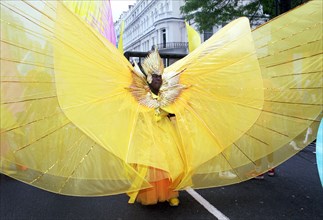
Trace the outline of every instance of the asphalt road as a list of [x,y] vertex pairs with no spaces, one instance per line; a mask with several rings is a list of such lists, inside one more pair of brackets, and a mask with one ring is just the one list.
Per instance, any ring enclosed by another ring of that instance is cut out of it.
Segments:
[[[276,170],[277,175],[273,177],[266,176],[264,180],[253,180],[230,186],[200,190],[195,190],[212,205],[230,219],[235,220],[314,220],[323,219],[323,190],[317,171],[314,145],[311,145],[281,165]],[[166,203],[150,206],[142,206],[138,204],[127,204],[128,197],[124,195],[90,198],[64,196],[51,193],[35,188],[2,175],[0,175],[0,220],[7,220],[99,220],[103,219],[128,220],[173,219],[198,220],[217,219],[185,191],[181,192],[180,197],[181,202],[179,207],[171,207]]]

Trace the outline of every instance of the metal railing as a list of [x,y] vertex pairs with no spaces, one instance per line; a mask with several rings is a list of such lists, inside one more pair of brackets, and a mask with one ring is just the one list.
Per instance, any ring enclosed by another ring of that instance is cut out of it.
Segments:
[[[177,60],[181,59],[187,55],[186,53],[177,53],[159,52],[160,57],[164,59],[164,64],[166,68],[168,66]],[[129,60],[133,59],[134,58],[137,63],[140,64],[143,60],[145,58],[148,56],[148,52],[132,51],[126,51],[124,54],[125,57]]]
[[157,48],[160,50],[161,49],[177,49],[181,48],[179,49],[186,48],[184,49],[188,48],[188,42],[167,42],[165,43],[157,44]]

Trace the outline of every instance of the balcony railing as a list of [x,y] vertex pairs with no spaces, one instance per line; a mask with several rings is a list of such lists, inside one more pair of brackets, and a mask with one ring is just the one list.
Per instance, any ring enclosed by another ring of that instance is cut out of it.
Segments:
[[165,43],[157,44],[157,48],[160,50],[161,49],[181,49],[185,48],[184,49],[188,48],[188,42],[169,42]]

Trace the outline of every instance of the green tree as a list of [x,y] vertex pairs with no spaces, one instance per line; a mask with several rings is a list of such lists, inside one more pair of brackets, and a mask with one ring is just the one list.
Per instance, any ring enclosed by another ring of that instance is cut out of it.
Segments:
[[308,0],[185,0],[185,4],[181,8],[181,12],[184,16],[186,20],[194,20],[197,24],[198,28],[200,32],[205,31],[211,29],[215,25],[223,25],[239,17],[243,16],[248,17],[252,26],[256,26],[264,22],[269,20],[278,15],[287,11],[292,8],[296,7],[298,5],[303,3]]

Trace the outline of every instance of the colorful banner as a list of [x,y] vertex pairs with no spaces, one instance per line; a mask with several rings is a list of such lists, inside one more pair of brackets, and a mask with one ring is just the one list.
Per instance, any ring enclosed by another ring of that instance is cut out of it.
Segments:
[[116,45],[116,39],[113,21],[110,0],[103,1],[64,1],[65,5],[76,14],[83,18],[89,24],[100,33],[113,44]]
[[318,132],[317,136],[316,145],[316,155],[318,171],[320,179],[323,188],[323,120],[321,120],[321,121]]

